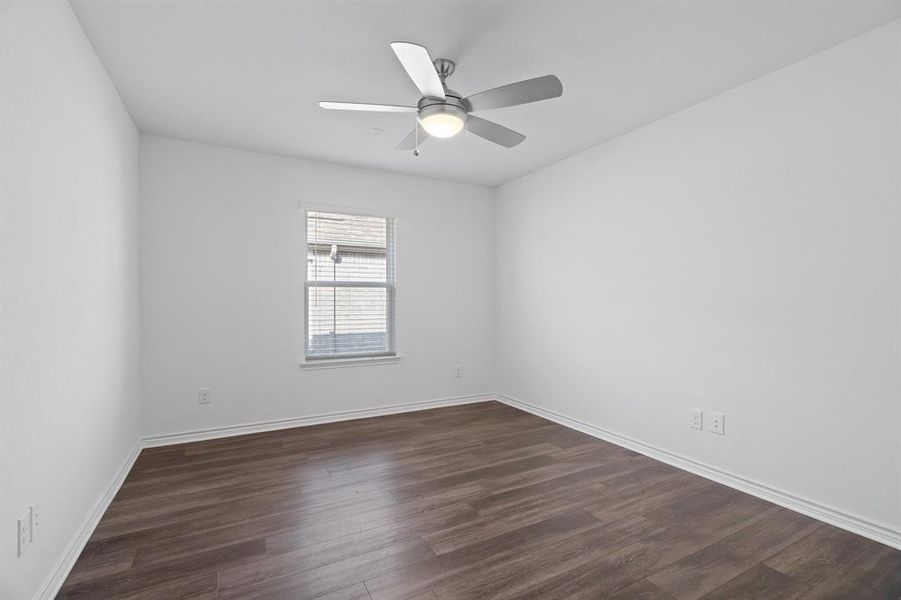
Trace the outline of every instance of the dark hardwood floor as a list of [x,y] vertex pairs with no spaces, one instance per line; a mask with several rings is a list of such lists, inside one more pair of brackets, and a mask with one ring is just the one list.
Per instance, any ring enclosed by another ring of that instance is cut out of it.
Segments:
[[901,595],[901,552],[501,404],[484,403],[144,450],[65,583],[59,598],[200,599],[438,600],[488,598],[545,599],[766,599],[787,598],[898,599]]

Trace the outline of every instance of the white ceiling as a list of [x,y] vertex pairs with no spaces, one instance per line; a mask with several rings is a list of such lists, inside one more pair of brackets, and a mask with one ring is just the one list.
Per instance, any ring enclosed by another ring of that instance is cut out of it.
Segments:
[[[901,0],[844,0],[750,1],[446,2],[158,1],[72,0],[75,10],[141,131],[223,145],[482,184],[496,185],[575,153],[895,19],[901,18]],[[414,126],[414,115],[332,112],[317,108],[320,99],[414,105],[419,95],[387,44],[398,39],[427,45],[433,57],[447,57],[458,63],[448,85],[465,95],[526,78],[553,73],[563,81],[563,97],[529,105],[479,113],[529,136],[521,145],[507,150],[470,135],[427,142],[419,158],[393,148]]]

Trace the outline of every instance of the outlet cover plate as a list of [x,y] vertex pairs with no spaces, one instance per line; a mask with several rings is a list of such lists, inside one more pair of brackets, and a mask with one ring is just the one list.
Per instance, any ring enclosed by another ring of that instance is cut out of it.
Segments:
[[30,526],[31,542],[34,542],[37,535],[37,531],[40,527],[41,517],[41,506],[39,502],[30,507]]
[[724,435],[725,431],[725,417],[724,413],[716,412],[710,412],[710,431],[715,434]]

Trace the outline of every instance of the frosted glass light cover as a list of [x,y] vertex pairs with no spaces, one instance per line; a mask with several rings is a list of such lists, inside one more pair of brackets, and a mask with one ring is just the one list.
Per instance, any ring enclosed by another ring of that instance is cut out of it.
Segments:
[[464,123],[462,119],[455,115],[446,113],[439,113],[425,116],[421,121],[421,125],[430,136],[441,138],[448,138],[454,136],[462,130]]

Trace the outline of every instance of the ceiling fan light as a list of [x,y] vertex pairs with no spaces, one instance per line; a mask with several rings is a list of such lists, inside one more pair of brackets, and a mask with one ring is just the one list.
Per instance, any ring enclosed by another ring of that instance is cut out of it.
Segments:
[[462,119],[456,115],[444,113],[439,113],[427,116],[421,119],[421,124],[424,130],[431,136],[439,138],[448,138],[454,136],[462,130],[464,123]]
[[422,127],[430,136],[440,138],[447,138],[452,137],[460,132],[464,128],[466,112],[452,105],[442,104],[440,105],[432,105],[422,108],[419,113],[419,120]]

